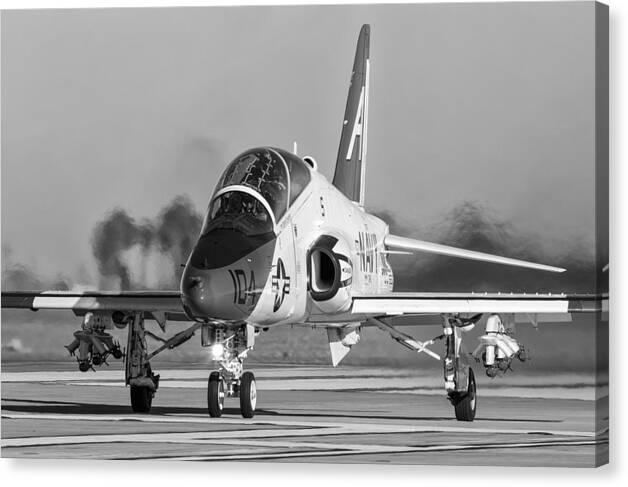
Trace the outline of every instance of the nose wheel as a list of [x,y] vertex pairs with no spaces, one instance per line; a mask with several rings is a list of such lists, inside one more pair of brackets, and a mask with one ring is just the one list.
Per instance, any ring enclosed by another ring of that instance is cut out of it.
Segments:
[[215,371],[210,374],[208,381],[207,397],[208,411],[209,416],[216,418],[221,417],[224,409],[225,397],[239,397],[241,414],[245,418],[253,418],[255,413],[257,397],[256,381],[252,372],[244,372],[239,380],[234,378],[230,380],[219,372]]
[[219,372],[212,372],[209,377],[208,382],[207,396],[208,408],[209,417],[220,417],[224,408],[225,392],[225,383]]
[[245,372],[241,378],[240,391],[240,405],[241,413],[244,418],[253,418],[255,412],[257,396],[255,379],[253,372]]

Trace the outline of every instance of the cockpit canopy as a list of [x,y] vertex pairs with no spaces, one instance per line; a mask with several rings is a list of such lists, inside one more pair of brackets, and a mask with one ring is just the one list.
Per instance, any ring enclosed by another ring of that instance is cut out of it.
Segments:
[[310,170],[303,161],[294,155],[278,149],[268,148],[259,148],[247,151],[237,157],[227,168],[218,183],[202,227],[201,236],[191,255],[191,263],[194,267],[206,270],[230,265],[261,246],[270,242],[275,238],[275,226],[311,180]]
[[262,201],[251,193],[239,191],[227,191],[221,193],[212,200],[201,234],[205,234],[213,229],[232,230],[237,231],[247,236],[257,236],[273,232],[273,223],[272,218]]
[[268,204],[276,223],[282,217],[289,207],[301,193],[311,179],[310,170],[303,161],[296,156],[280,149],[268,148],[257,148],[245,152],[238,156],[226,169],[217,186],[215,194],[219,194],[222,189],[235,186],[242,186],[253,191],[261,196]]

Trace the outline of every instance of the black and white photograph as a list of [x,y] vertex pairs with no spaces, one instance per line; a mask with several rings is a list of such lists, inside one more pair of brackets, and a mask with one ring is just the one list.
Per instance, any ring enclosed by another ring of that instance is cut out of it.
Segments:
[[153,460],[223,462],[324,463],[404,465],[531,467],[599,467],[609,462],[609,200],[609,7],[597,1],[32,9],[1,11],[1,457],[22,459]]

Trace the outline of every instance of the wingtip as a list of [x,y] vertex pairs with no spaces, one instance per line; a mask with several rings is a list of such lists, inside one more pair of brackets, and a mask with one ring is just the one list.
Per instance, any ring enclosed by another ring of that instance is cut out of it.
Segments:
[[536,264],[534,268],[544,271],[556,273],[562,273],[566,272],[567,269],[549,265],[541,264]]

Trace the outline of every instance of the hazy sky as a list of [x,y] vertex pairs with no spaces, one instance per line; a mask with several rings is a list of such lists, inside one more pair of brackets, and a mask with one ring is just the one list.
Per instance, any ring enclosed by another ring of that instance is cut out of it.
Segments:
[[356,40],[361,24],[370,22],[372,67],[366,201],[369,207],[394,212],[401,219],[421,227],[439,220],[447,210],[465,199],[482,202],[519,227],[549,241],[581,236],[592,242],[594,227],[594,31],[593,2],[580,3],[523,3],[350,6],[129,9],[2,12],[2,243],[12,246],[15,258],[31,264],[44,273],[74,273],[81,263],[94,270],[89,241],[95,224],[114,206],[124,207],[136,218],[153,217],[176,195],[187,194],[202,211],[223,168],[237,154],[250,146],[273,145],[290,149],[297,139],[300,154],[315,156],[324,175],[332,176]]

